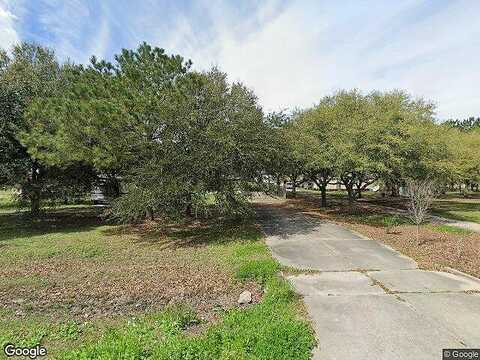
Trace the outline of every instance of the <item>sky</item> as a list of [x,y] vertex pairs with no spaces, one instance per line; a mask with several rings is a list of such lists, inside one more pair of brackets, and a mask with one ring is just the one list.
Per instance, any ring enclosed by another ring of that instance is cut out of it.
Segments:
[[254,90],[266,111],[309,107],[336,90],[357,88],[364,91],[402,89],[417,97],[422,97],[436,103],[438,120],[480,116],[480,0],[351,0],[325,0],[303,1],[267,0],[263,1],[241,0],[222,1],[210,0],[184,1],[120,0],[0,0],[0,47],[7,49],[18,41],[32,41],[54,48],[60,59],[86,63],[92,55],[109,60],[123,48],[135,48],[142,40],[192,61],[196,70],[206,70],[215,65],[228,74],[230,81],[240,81]]

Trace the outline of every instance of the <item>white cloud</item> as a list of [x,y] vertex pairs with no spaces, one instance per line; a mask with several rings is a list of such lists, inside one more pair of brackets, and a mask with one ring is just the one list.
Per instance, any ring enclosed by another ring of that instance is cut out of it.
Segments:
[[[42,5],[38,10],[37,17],[42,27],[50,33],[54,40],[52,44],[47,44],[53,47],[61,58],[70,58],[76,62],[86,63],[93,54],[100,58],[105,57],[110,39],[109,19],[104,13],[104,9],[101,2],[96,9],[90,8],[87,2],[80,0],[71,0],[67,2],[60,0],[44,0]],[[92,26],[95,31],[91,33]]]
[[16,16],[12,14],[9,9],[9,3],[4,0],[0,0],[0,48],[6,49],[10,49],[13,44],[19,42],[19,37],[15,28],[15,21],[17,20]]
[[[207,69],[214,65],[228,73],[231,80],[240,80],[255,90],[266,110],[311,106],[323,96],[341,88],[359,88],[367,91],[399,88],[434,101],[438,104],[438,118],[479,116],[480,102],[477,89],[480,79],[478,60],[480,53],[480,24],[476,18],[480,10],[480,1],[459,0],[454,2],[438,2],[411,0],[398,1],[356,0],[338,2],[309,0],[285,3],[281,0],[249,1],[230,3],[219,0],[196,1],[187,6],[182,3],[147,0],[135,2],[88,2],[80,0],[43,0],[35,5],[26,1],[44,34],[32,38],[41,41],[46,32],[46,44],[54,47],[61,58],[69,57],[78,62],[87,62],[91,54],[111,59],[112,51],[118,53],[121,47],[133,47],[144,40],[191,59],[196,69]],[[13,13],[22,21],[23,16],[17,7],[0,0],[0,46],[18,41]]]
[[[263,4],[247,19],[237,18],[228,11],[222,2],[209,7],[215,35],[207,45],[200,41],[197,30],[192,25],[193,20],[182,17],[171,31],[174,35],[167,38],[168,49],[185,55],[193,60],[197,67],[206,68],[215,64],[227,72],[232,80],[241,80],[255,90],[266,110],[310,106],[323,96],[337,89],[358,87],[365,90],[402,88],[416,96],[424,97],[438,103],[438,118],[477,116],[480,110],[480,98],[476,89],[480,81],[477,58],[480,54],[480,26],[475,16],[480,12],[480,3],[463,1],[448,4],[445,8],[423,10],[417,0],[399,2],[355,2],[342,6],[333,4],[296,2],[280,11],[274,0]],[[247,25],[255,23],[252,18],[257,20],[256,27]],[[239,37],[238,29],[246,32]]]

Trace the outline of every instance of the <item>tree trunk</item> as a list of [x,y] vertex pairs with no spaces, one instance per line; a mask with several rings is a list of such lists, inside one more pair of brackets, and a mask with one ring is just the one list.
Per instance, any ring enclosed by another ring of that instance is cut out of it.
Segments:
[[296,194],[297,194],[296,190],[297,186],[297,182],[298,176],[293,175],[292,174],[290,178],[292,185],[292,192],[291,196],[292,198],[296,198]]
[[361,187],[358,187],[357,192],[357,196],[359,199],[362,198],[362,191]]
[[40,196],[38,192],[39,191],[34,191],[30,197],[30,208],[31,216],[34,217],[38,217],[38,216],[40,213]]
[[152,208],[147,208],[146,213],[146,218],[152,220],[152,222],[155,218],[155,216]]
[[321,188],[320,186],[321,194],[321,207],[327,207],[326,192],[326,185],[324,184],[322,184]]
[[35,161],[32,166],[32,171],[31,178],[28,191],[28,196],[30,200],[30,212],[32,217],[38,217],[40,213],[40,207],[41,193],[39,184],[40,174],[40,168]]
[[327,186],[330,180],[328,174],[324,173],[320,173],[316,175],[320,175],[321,176],[311,175],[310,177],[312,181],[316,184],[319,189],[321,193],[321,207],[327,207],[327,203],[326,196]]
[[192,197],[192,194],[187,194],[186,199],[186,204],[185,213],[186,217],[190,217],[189,218],[193,217]]
[[277,184],[277,196],[282,197],[283,195],[283,194],[281,186],[281,181],[280,176],[277,176],[276,182]]
[[398,197],[399,195],[399,189],[395,184],[391,184],[391,196],[394,197]]
[[344,184],[346,188],[348,196],[348,200],[351,205],[354,202],[355,198],[354,190],[352,185],[350,183],[349,185],[345,184]]
[[354,202],[355,198],[354,182],[356,177],[355,174],[348,174],[345,176],[341,176],[340,178],[347,191],[349,204],[351,204]]

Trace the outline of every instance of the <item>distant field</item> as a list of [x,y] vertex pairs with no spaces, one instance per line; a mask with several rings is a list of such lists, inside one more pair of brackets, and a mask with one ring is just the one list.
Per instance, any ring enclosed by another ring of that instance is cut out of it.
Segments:
[[[66,359],[186,359],[190,358],[201,359],[225,358],[238,359],[267,358],[286,359],[308,359],[315,341],[310,326],[302,317],[302,303],[286,282],[278,278],[279,264],[272,259],[259,231],[253,224],[213,223],[160,224],[152,222],[135,227],[106,224],[95,208],[86,206],[73,208],[65,207],[47,211],[40,220],[31,221],[22,213],[15,213],[7,194],[3,191],[0,198],[0,347],[7,343],[32,346],[41,342],[47,349],[51,358]],[[253,304],[239,308],[237,298],[244,289],[252,292]]]

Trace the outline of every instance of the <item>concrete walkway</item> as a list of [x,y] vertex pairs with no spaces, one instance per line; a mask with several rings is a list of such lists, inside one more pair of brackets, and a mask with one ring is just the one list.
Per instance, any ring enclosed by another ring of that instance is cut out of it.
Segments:
[[420,359],[441,359],[443,348],[480,348],[480,280],[465,275],[419,270],[415,262],[384,245],[329,222],[284,209],[263,208],[257,210],[258,220],[266,235],[266,242],[271,247],[273,255],[283,264],[298,268],[319,270],[319,273],[288,277],[296,291],[303,295],[317,335],[319,345],[315,350],[313,358],[322,360],[341,359],[371,360]]
[[480,224],[478,223],[467,221],[453,220],[433,215],[429,218],[431,218],[432,222],[434,222],[462,228],[475,232],[480,232]]

